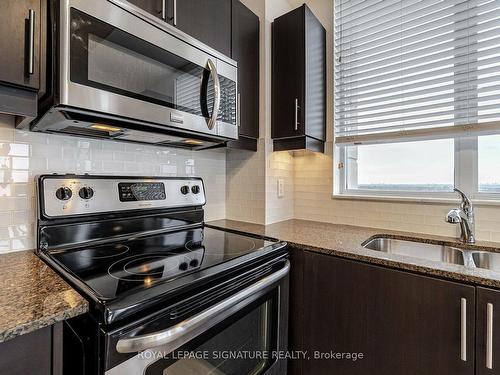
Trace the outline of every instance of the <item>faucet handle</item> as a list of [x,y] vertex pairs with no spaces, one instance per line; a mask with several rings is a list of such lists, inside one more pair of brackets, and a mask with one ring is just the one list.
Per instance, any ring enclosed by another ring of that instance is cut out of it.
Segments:
[[466,213],[470,213],[473,212],[473,207],[472,203],[465,193],[463,192],[459,189],[455,187],[453,190],[459,194],[461,198],[461,206],[460,204],[461,209],[465,211]]

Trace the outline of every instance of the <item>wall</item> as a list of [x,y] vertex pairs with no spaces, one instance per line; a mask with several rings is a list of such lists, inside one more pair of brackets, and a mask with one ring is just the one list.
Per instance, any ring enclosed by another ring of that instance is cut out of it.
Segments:
[[[288,152],[273,152],[273,147],[271,138],[272,112],[271,113],[272,85],[271,73],[272,67],[272,33],[271,26],[274,19],[286,13],[295,7],[288,1],[282,0],[268,0],[266,3],[266,20],[265,24],[266,36],[266,98],[267,102],[266,121],[266,185],[266,219],[265,224],[269,224],[285,220],[294,218],[294,201],[293,158]],[[278,179],[282,179],[284,183],[284,189],[285,195],[282,197],[278,197]]]
[[[444,219],[447,212],[453,207],[449,204],[437,204],[407,203],[332,199],[333,173],[332,141],[333,127],[333,1],[317,0],[305,1],[327,29],[327,63],[328,67],[327,88],[328,97],[327,120],[327,130],[328,138],[326,155],[310,153],[293,158],[294,182],[294,212],[295,218],[343,224],[348,224],[404,231],[452,236],[458,235],[458,227],[445,223]],[[500,206],[481,206],[476,208],[476,234],[478,239],[485,240],[500,241]],[[296,6],[300,5],[299,0],[289,0]]]
[[207,191],[206,220],[221,219],[225,217],[225,188],[226,150],[194,151],[124,143],[28,132],[14,129],[13,117],[0,114],[0,253],[35,248],[35,229],[36,206],[34,180],[36,175],[46,173],[79,173],[121,175],[195,176],[203,177]]
[[[331,155],[310,154],[294,158],[295,210],[295,218],[311,220],[405,231],[450,236],[457,236],[459,232],[458,226],[448,224],[444,220],[446,213],[456,205],[442,204],[407,203],[332,199],[333,170],[332,166],[333,162]],[[476,206],[476,235],[479,240],[494,241],[500,241],[500,206]]]
[[[227,181],[226,214],[227,219],[239,220],[261,224],[268,224],[294,218],[294,204],[293,159],[288,152],[272,153],[271,128],[271,58],[272,54],[271,45],[271,24],[274,18],[287,12],[292,9],[290,3],[285,0],[240,0],[252,11],[259,16],[260,22],[260,136],[258,143],[258,149],[255,153],[239,150],[229,150],[227,157]],[[285,188],[285,197],[278,197],[277,190],[278,179],[283,179]]]
[[268,72],[266,68],[266,59],[268,55],[266,41],[266,24],[265,20],[266,0],[242,0],[242,3],[259,17],[260,25],[260,55],[259,110],[259,131],[261,139],[259,139],[257,152],[243,150],[229,149],[227,153],[226,176],[226,218],[229,219],[255,223],[265,224],[266,200],[265,188],[266,184],[266,160],[265,145],[267,102],[266,85]]
[[[271,22],[278,16],[300,5],[301,0],[240,0],[260,17],[261,22],[260,79],[260,136],[257,152],[234,150],[222,150],[195,152],[183,150],[33,133],[14,130],[12,117],[0,115],[0,252],[34,248],[35,213],[34,176],[41,173],[65,172],[78,173],[183,176],[202,176],[206,183],[208,203],[206,207],[207,221],[224,218],[266,224],[294,218],[416,232],[456,236],[457,228],[444,222],[444,217],[451,205],[364,201],[332,199],[333,173],[332,141],[333,113],[333,35],[332,30],[333,2],[326,0],[306,0],[308,5],[327,29],[328,88],[327,128],[328,140],[325,154],[304,153],[294,157],[289,152],[272,152],[271,127]],[[500,241],[500,207],[477,207],[477,235],[479,239]],[[279,198],[277,194],[277,179],[283,179],[285,183],[285,197]]]

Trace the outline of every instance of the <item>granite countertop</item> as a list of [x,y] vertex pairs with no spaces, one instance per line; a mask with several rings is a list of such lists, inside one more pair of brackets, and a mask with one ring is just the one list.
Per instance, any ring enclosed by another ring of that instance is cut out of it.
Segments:
[[21,251],[0,255],[0,342],[22,335],[84,313],[88,311],[88,302],[74,290],[49,267],[31,251]]
[[478,250],[500,252],[500,243],[486,242],[478,242],[474,245],[465,245],[455,238],[369,228],[293,219],[269,225],[261,225],[229,220],[208,221],[207,225],[243,232],[275,238],[287,242],[293,247],[309,251],[317,252],[404,270],[415,271],[421,273],[489,287],[500,288],[500,272],[477,268],[468,268],[458,265],[381,252],[363,248],[361,244],[371,237],[379,235],[386,237],[411,240],[421,240],[425,242]]

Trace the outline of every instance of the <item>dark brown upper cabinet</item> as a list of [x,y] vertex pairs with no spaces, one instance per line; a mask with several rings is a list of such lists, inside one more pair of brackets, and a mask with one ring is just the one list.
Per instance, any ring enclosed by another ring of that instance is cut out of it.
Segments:
[[166,21],[171,22],[172,12],[172,7],[169,2],[174,0],[126,0],[136,6]]
[[272,135],[275,151],[302,149],[323,152],[326,135],[326,33],[325,29],[307,6],[303,6],[275,19],[272,26]]
[[174,12],[175,26],[195,38],[227,56],[231,56],[231,0],[173,0],[175,8]]
[[37,93],[40,88],[41,67],[40,63],[41,59],[40,55],[42,46],[41,23],[44,19],[45,9],[42,9],[41,0],[3,0],[1,4],[0,19],[0,66],[0,112],[21,116],[18,123],[25,117],[36,117],[36,111]]
[[259,48],[260,22],[258,16],[256,15],[238,0],[232,0],[232,58],[238,63],[238,87],[237,100],[238,114],[239,140],[229,143],[229,147],[246,149],[251,150],[257,150],[257,140],[259,136],[259,65],[260,61],[259,56]]
[[0,52],[0,81],[25,88],[38,89],[40,84],[39,56],[40,50],[40,0],[4,0],[2,3],[2,10],[0,14]]
[[198,40],[204,43],[227,56],[231,56],[231,0],[126,0],[133,4],[162,19]]

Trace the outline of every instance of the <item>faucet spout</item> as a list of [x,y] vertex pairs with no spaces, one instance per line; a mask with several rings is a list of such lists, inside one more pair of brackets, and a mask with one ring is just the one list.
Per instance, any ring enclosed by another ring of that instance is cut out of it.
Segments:
[[461,229],[461,233],[460,237],[462,242],[471,244],[475,243],[475,228],[474,211],[472,203],[464,193],[457,189],[453,189],[461,195],[461,203],[459,208],[450,210],[446,216],[445,220],[449,223],[454,224],[459,224]]
[[461,229],[461,241],[465,243],[475,243],[475,240],[473,223],[470,223],[468,218],[464,211],[460,209],[454,209],[447,213],[446,222],[453,224],[459,224]]

